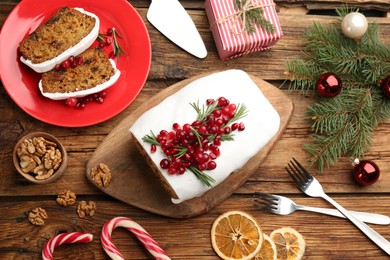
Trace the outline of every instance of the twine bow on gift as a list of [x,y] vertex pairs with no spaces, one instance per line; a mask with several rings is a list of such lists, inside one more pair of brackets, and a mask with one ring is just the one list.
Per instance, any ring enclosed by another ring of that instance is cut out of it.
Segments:
[[[238,35],[245,32],[248,34],[255,32],[255,25],[258,25],[263,28],[270,33],[274,33],[275,29],[272,23],[271,23],[263,17],[264,12],[263,7],[268,6],[272,6],[275,4],[271,4],[253,5],[251,0],[234,0],[234,7],[236,12],[228,16],[218,19],[215,23],[224,23],[232,19],[233,24],[231,29],[233,33]],[[240,30],[237,29],[237,27],[240,27],[238,21],[242,21],[242,25]]]

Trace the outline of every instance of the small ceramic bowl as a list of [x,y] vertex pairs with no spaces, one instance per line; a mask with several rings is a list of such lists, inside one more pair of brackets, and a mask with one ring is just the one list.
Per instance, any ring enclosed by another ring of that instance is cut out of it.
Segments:
[[[64,147],[60,141],[52,135],[44,132],[33,132],[24,136],[19,140],[15,146],[13,153],[13,162],[16,169],[19,173],[21,175],[29,181],[38,184],[44,184],[53,182],[60,178],[66,170],[68,157],[67,158],[67,153]],[[18,155],[18,148],[20,148],[23,142],[27,139],[32,139],[35,137],[41,137],[48,141],[56,143],[57,145],[56,149],[60,151],[62,156],[62,160],[59,167],[47,178],[43,179],[39,179],[35,178],[36,174],[30,172],[26,173],[22,170],[21,165],[21,161]]]

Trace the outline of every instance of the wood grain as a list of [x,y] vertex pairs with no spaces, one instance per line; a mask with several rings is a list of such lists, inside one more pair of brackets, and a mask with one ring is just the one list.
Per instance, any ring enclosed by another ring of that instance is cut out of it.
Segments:
[[[305,196],[293,185],[283,168],[293,155],[303,161],[308,155],[301,149],[304,143],[310,141],[311,123],[305,116],[307,106],[315,102],[315,97],[287,91],[288,82],[281,86],[286,77],[284,73],[286,59],[300,57],[302,48],[305,44],[301,35],[314,22],[329,23],[335,20],[333,8],[343,3],[358,4],[363,11],[382,11],[376,16],[368,17],[369,21],[379,23],[382,42],[390,44],[390,21],[386,14],[390,9],[388,0],[350,0],[346,1],[324,0],[316,1],[294,0],[276,0],[278,8],[305,7],[309,12],[288,12],[278,14],[285,35],[272,50],[243,57],[226,62],[219,60],[204,10],[204,0],[190,0],[182,1],[198,28],[209,52],[206,59],[199,60],[184,52],[161,35],[146,19],[147,8],[150,4],[150,0],[131,0],[147,26],[151,40],[153,53],[151,70],[146,84],[134,102],[118,115],[105,122],[85,128],[62,128],[42,123],[23,112],[9,97],[4,88],[0,86],[0,230],[0,259],[40,259],[40,252],[45,242],[53,235],[66,231],[88,231],[95,235],[92,243],[59,247],[54,254],[55,259],[109,259],[102,250],[99,240],[100,232],[105,221],[116,216],[127,216],[141,224],[173,259],[216,259],[210,240],[210,229],[213,221],[219,214],[231,210],[245,210],[257,217],[266,233],[283,226],[291,226],[303,234],[307,242],[305,259],[337,260],[342,259],[389,259],[386,255],[346,220],[305,212],[297,212],[288,216],[274,215],[257,210],[252,203],[252,192],[259,191],[283,194],[302,204],[314,206],[330,207],[324,201]],[[248,180],[230,196],[205,214],[186,220],[163,217],[124,203],[107,195],[90,183],[85,175],[87,164],[96,149],[116,126],[151,98],[173,84],[211,70],[235,69],[242,69],[255,76],[269,82],[281,90],[293,100],[294,112],[286,130],[262,164]],[[365,157],[376,161],[381,169],[383,177],[375,184],[368,187],[358,186],[352,179],[350,173],[351,168],[349,158],[343,157],[336,165],[325,171],[323,175],[318,175],[315,169],[311,169],[329,194],[342,205],[351,210],[361,210],[383,214],[390,216],[390,121],[375,129],[372,145]],[[19,138],[30,131],[43,131],[51,133],[63,142],[69,154],[68,168],[61,179],[49,185],[40,186],[27,183],[18,175],[12,164],[12,150]],[[95,200],[98,209],[94,218],[78,219],[75,206],[64,208],[55,203],[56,194],[66,188],[73,190],[78,196],[78,200]],[[127,259],[150,259],[150,255],[130,233],[119,228],[113,234],[114,242]],[[49,215],[48,223],[42,227],[33,226],[27,221],[25,213],[38,206],[45,208]],[[0,0],[0,26],[8,15],[19,0]],[[390,240],[390,230],[388,226],[370,225],[386,238]]]

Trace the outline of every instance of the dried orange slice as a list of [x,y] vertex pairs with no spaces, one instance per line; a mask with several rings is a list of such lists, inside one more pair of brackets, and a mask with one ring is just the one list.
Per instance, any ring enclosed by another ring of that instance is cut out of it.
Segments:
[[257,260],[277,260],[277,251],[275,243],[273,241],[268,235],[264,234],[264,240],[262,246],[260,250],[256,255],[254,259]]
[[219,216],[212,225],[211,234],[212,245],[215,251],[222,259],[229,260],[245,260],[254,258],[261,248],[264,237],[261,227],[255,218],[251,215],[242,211],[229,211]]
[[303,256],[305,251],[306,243],[304,239],[300,233],[294,229],[289,227],[283,227],[273,231],[270,235],[271,238],[274,242],[276,246],[277,250],[277,260],[300,260]]

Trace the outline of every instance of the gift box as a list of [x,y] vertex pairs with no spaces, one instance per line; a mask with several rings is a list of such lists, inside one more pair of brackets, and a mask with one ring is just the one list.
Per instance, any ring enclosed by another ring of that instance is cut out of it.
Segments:
[[[205,7],[210,26],[219,56],[223,61],[252,53],[269,49],[283,36],[282,30],[280,25],[273,0],[211,0],[206,0]],[[261,18],[264,19],[269,26],[265,25],[260,26],[259,24],[251,22],[251,17],[253,17],[253,12],[261,12]],[[236,6],[237,1],[242,5]]]

